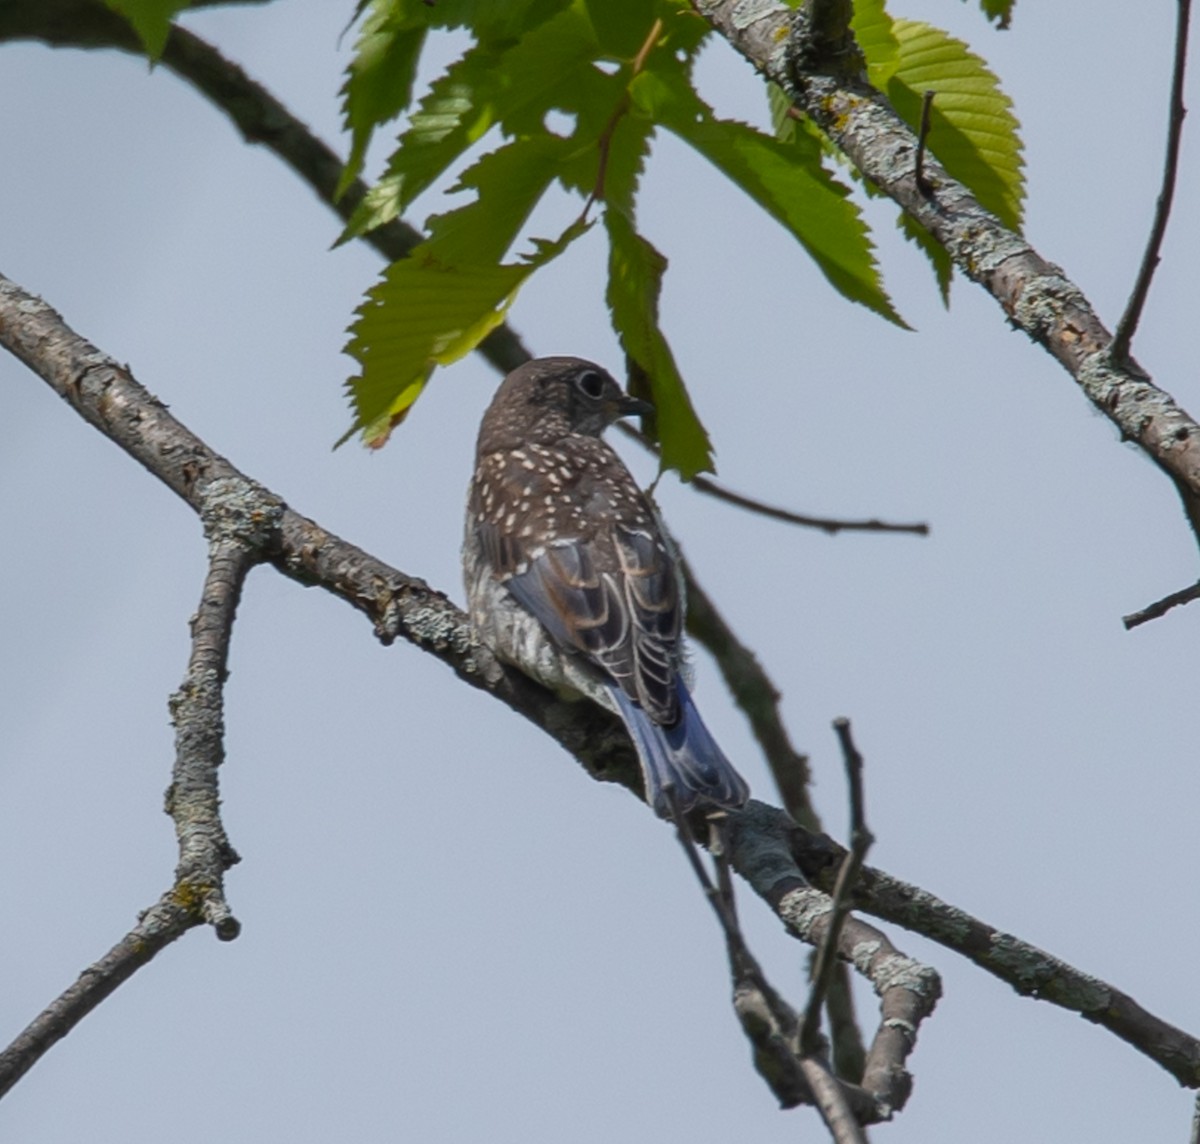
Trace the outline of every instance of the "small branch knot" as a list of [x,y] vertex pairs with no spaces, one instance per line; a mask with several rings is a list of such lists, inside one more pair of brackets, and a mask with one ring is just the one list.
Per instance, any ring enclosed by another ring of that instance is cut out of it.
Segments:
[[219,545],[232,543],[263,554],[277,543],[285,507],[284,502],[257,483],[241,476],[222,476],[209,481],[200,492],[200,513],[205,535],[211,544]]

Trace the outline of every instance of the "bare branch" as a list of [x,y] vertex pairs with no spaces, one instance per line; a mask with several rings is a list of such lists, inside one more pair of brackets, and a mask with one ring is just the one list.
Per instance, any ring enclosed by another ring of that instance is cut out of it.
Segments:
[[1134,287],[1113,339],[1111,350],[1114,360],[1127,363],[1132,339],[1136,331],[1155,271],[1161,259],[1160,252],[1170,214],[1176,181],[1183,124],[1186,112],[1183,101],[1183,92],[1187,53],[1190,0],[1177,0],[1177,20],[1166,154],[1161,189],[1157,199],[1151,232]]
[[45,1052],[72,1030],[84,1017],[165,947],[193,927],[202,923],[202,919],[191,903],[178,901],[172,889],[142,915],[130,933],[98,961],[86,969],[77,980],[28,1025],[0,1055],[0,1097],[8,1092]]
[[[775,506],[730,490],[713,480],[698,474],[688,482],[689,487],[756,514],[788,523],[820,530],[832,535],[844,531],[896,532],[927,536],[930,531],[928,523],[889,523],[876,519],[856,520],[821,517],[801,514]],[[624,422],[617,422],[616,429],[657,457],[660,453],[659,445],[634,426]]]
[[832,1061],[836,1075],[853,1083],[861,1083],[865,1069],[866,1049],[856,1013],[849,966],[844,960],[836,959],[826,999],[826,1011],[829,1023]]
[[1200,597],[1200,581],[1197,582],[1167,596],[1137,611],[1123,617],[1124,627],[1128,630],[1154,619],[1159,618],[1174,607],[1188,603]]
[[129,977],[169,944],[196,925],[209,923],[220,940],[233,940],[241,929],[225,900],[223,874],[240,859],[229,842],[220,817],[216,771],[223,759],[223,693],[230,635],[244,579],[269,533],[277,527],[281,503],[247,482],[224,479],[207,485],[201,513],[210,542],[209,565],[198,611],[192,619],[192,649],[184,682],[169,702],[176,731],[176,755],[165,807],[175,822],[179,856],[173,888],[141,916],[133,930],[47,1007],[0,1055],[0,1096],[9,1090],[38,1059]]
[[866,1144],[867,1138],[855,1117],[845,1096],[843,1084],[834,1076],[821,1056],[813,1053],[806,1053],[799,1058],[800,1069],[813,1094],[814,1100],[822,1119],[836,1144]]

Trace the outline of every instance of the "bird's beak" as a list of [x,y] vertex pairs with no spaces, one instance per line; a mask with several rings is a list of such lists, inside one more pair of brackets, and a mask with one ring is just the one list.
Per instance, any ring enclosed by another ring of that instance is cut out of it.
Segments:
[[655,413],[655,407],[650,403],[627,394],[623,394],[615,403],[616,416],[623,417],[634,415],[648,415]]

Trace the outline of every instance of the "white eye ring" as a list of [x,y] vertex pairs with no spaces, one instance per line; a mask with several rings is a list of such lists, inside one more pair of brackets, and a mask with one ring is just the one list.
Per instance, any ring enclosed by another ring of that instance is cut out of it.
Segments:
[[601,374],[594,370],[585,370],[576,377],[576,385],[582,394],[593,400],[598,400],[603,396],[604,388],[604,379]]

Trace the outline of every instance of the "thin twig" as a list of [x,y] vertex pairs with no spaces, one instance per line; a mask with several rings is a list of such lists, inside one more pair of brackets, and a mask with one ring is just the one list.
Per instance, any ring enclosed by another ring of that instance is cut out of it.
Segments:
[[845,1096],[845,1090],[841,1082],[834,1076],[827,1063],[818,1053],[805,1053],[799,1058],[800,1069],[813,1094],[815,1104],[835,1144],[866,1144],[867,1139]]
[[1138,611],[1123,616],[1124,627],[1128,630],[1161,616],[1176,606],[1184,605],[1200,597],[1200,580],[1185,588],[1170,594]]
[[[802,514],[778,507],[727,489],[714,480],[698,474],[688,484],[696,490],[754,513],[795,525],[817,529],[831,535],[846,531],[894,532],[928,536],[931,528],[925,522],[893,523],[872,519],[847,519],[820,517]],[[655,456],[659,455],[659,446],[635,427],[625,422],[618,422],[617,429],[628,438],[636,442]]]
[[915,160],[915,180],[918,190],[927,198],[932,195],[933,188],[924,171],[924,166],[927,140],[930,129],[931,112],[935,94],[934,90],[926,90],[923,96]]
[[[623,90],[607,122],[599,135],[596,146],[598,157],[596,178],[578,219],[580,223],[585,221],[593,204],[604,201],[607,170],[613,137],[617,128],[628,112],[631,105],[631,98],[628,85]],[[629,75],[630,81],[640,74],[650,53],[661,36],[663,29],[662,18],[655,18],[647,35],[632,61]]]
[[841,746],[848,783],[851,814],[851,845],[842,862],[835,882],[826,930],[818,949],[813,972],[813,979],[801,1029],[800,1044],[805,1053],[817,1051],[820,1043],[820,1017],[836,960],[842,928],[850,909],[849,898],[873,839],[865,823],[862,781],[862,758],[853,741],[849,720],[841,718],[833,723]]
[[727,831],[728,814],[714,811],[708,815],[709,829],[709,852],[712,857],[717,876],[717,888],[734,923],[738,925],[736,899],[732,879],[732,869],[729,857]]
[[688,817],[681,811],[675,790],[669,786],[665,792],[671,807],[672,817],[677,829],[677,837],[702,888],[721,925],[727,941],[743,975],[752,979],[757,987],[773,992],[762,976],[761,971],[749,950],[741,933],[732,903],[731,886],[729,899],[713,881],[704,865]]
[[1183,123],[1186,113],[1183,97],[1188,41],[1188,28],[1190,16],[1190,0],[1177,0],[1177,18],[1167,143],[1161,189],[1157,199],[1153,224],[1134,287],[1113,339],[1111,349],[1114,360],[1128,365],[1131,341],[1136,331],[1155,271],[1161,259],[1160,250],[1169,219],[1176,182]]
[[178,901],[174,890],[170,890],[142,915],[131,931],[99,960],[90,966],[0,1053],[0,1097],[8,1092],[41,1057],[126,980],[167,946],[203,920],[191,904]]
[[826,995],[826,1013],[828,1019],[832,1061],[836,1075],[845,1080],[859,1085],[863,1082],[867,1058],[867,1051],[854,1002],[850,966],[840,958],[835,960],[833,973]]

